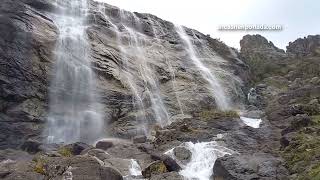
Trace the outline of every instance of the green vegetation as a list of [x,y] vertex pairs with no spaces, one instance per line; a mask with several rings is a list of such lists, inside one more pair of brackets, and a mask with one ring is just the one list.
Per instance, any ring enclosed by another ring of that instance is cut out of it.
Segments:
[[214,110],[206,110],[199,113],[199,116],[201,120],[207,121],[215,119],[224,118],[238,118],[240,117],[238,113],[235,111],[221,111],[213,109]]
[[285,158],[287,166],[292,173],[296,173],[298,175],[297,179],[302,180],[309,180],[320,179],[320,163],[318,159],[320,158],[320,115],[312,116],[312,123],[311,125],[300,130],[297,135],[293,140],[288,147],[286,147],[283,153],[283,157]]
[[65,147],[63,147],[59,149],[58,152],[60,154],[65,157],[71,157],[72,155],[72,154],[71,150]]
[[47,163],[47,160],[43,157],[40,155],[38,156],[37,156],[32,160],[35,162],[34,171],[37,173],[45,175],[46,171],[45,167]]

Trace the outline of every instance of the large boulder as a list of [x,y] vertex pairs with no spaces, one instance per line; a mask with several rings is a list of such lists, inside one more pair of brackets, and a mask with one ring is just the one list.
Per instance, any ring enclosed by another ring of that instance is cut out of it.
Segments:
[[105,141],[100,141],[96,143],[95,147],[99,149],[106,150],[112,147],[113,146],[113,142],[111,141],[103,140]]
[[245,154],[237,155],[228,155],[217,159],[213,168],[213,178],[216,180],[238,180],[259,179],[279,179],[283,180],[288,179],[288,172],[282,164],[283,163],[281,159],[265,153],[256,153],[252,155]]

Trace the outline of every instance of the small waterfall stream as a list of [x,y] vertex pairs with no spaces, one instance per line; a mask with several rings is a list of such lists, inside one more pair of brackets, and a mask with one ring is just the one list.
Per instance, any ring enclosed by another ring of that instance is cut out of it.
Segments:
[[155,21],[148,17],[149,21],[151,24],[152,29],[155,39],[156,42],[159,42],[158,50],[159,54],[159,56],[163,56],[163,57],[165,60],[166,64],[168,67],[172,80],[172,90],[174,91],[176,100],[177,100],[178,106],[181,114],[184,114],[183,109],[183,107],[179,97],[179,95],[177,91],[177,84],[176,79],[175,70],[172,65],[170,61],[165,54],[166,53],[162,45],[161,46],[161,41],[159,37],[159,34],[165,34],[165,33],[161,26],[159,22]]
[[175,27],[178,34],[183,41],[185,45],[191,59],[195,65],[200,71],[204,79],[206,79],[209,84],[210,87],[209,87],[216,101],[217,106],[222,110],[227,110],[231,109],[231,102],[229,98],[225,92],[221,84],[217,78],[210,70],[210,69],[205,66],[197,56],[196,52],[190,39],[182,26],[178,25],[175,26]]
[[214,141],[210,142],[203,142],[197,143],[187,142],[180,145],[179,147],[183,147],[190,151],[191,153],[191,157],[190,161],[186,164],[177,160],[175,156],[172,149],[164,153],[169,155],[173,158],[176,159],[179,164],[181,165],[182,169],[179,173],[181,175],[187,180],[210,180],[211,177],[213,173],[213,167],[215,162],[217,158],[222,157],[226,155],[230,155],[235,153],[235,152],[227,148],[220,145],[216,142]]
[[59,37],[56,44],[55,52],[56,61],[53,70],[53,78],[51,82],[49,98],[50,98],[49,107],[48,123],[45,133],[50,143],[70,143],[79,141],[89,143],[91,143],[104,135],[104,124],[102,116],[100,112],[101,106],[98,102],[98,95],[95,89],[96,85],[95,80],[95,75],[91,67],[89,55],[90,51],[87,39],[85,23],[86,18],[87,4],[87,0],[57,0],[56,3],[62,10],[56,14],[54,21],[59,29]]

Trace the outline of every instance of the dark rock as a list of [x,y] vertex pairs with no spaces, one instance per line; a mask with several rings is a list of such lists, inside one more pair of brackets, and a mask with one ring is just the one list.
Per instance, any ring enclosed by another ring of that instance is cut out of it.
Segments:
[[41,143],[37,141],[31,140],[27,140],[29,141],[24,142],[21,147],[21,149],[30,153],[33,153],[34,154],[42,150],[40,149]]
[[177,171],[177,172],[181,170],[182,169],[179,165],[174,159],[169,156],[168,155],[157,152],[152,152],[151,154],[151,158],[154,160],[159,160],[163,162],[168,170],[169,171]]
[[96,143],[96,148],[106,150],[112,147],[113,146],[113,142],[111,141],[100,141]]
[[147,141],[147,137],[143,135],[139,135],[141,136],[135,136],[133,139],[133,143],[145,143]]

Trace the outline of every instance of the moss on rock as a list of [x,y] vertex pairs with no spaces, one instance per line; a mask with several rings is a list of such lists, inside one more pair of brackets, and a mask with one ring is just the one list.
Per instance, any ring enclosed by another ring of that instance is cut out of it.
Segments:
[[290,146],[286,147],[283,153],[283,157],[285,158],[287,167],[291,172],[293,174],[297,174],[297,180],[307,180],[320,179],[320,163],[318,160],[320,157],[320,138],[319,134],[320,130],[320,116],[318,115],[316,116],[312,116],[312,122],[310,126],[301,129],[297,135],[289,145]]

